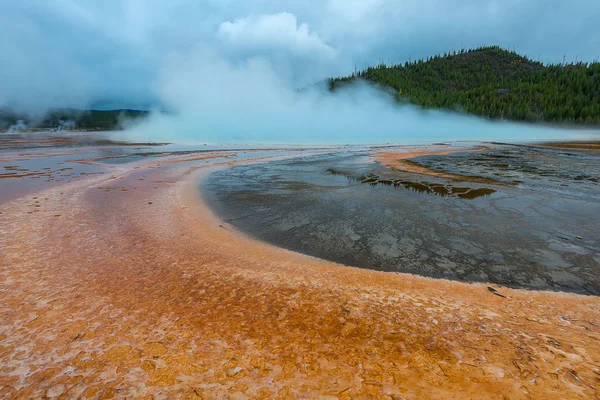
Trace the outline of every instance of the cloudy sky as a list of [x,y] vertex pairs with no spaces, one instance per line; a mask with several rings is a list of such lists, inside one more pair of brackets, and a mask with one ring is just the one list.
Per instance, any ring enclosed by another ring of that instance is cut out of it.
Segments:
[[163,102],[164,88],[158,84],[175,59],[184,64],[190,59],[196,60],[204,54],[216,55],[229,67],[257,61],[268,64],[270,72],[287,85],[299,87],[332,75],[341,75],[382,61],[400,62],[454,49],[496,44],[511,48],[546,62],[578,59],[588,61],[596,59],[600,52],[600,2],[596,0],[326,0],[315,2],[292,0],[0,0],[0,106],[10,105],[25,108],[60,106],[149,107]]

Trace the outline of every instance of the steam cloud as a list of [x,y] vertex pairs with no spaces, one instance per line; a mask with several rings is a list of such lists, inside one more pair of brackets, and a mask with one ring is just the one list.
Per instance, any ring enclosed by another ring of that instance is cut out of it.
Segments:
[[20,133],[20,132],[25,130],[28,128],[26,123],[22,120],[18,120],[15,124],[12,125],[8,128],[7,133],[10,134]]
[[449,50],[497,44],[549,62],[597,59],[600,37],[595,21],[600,18],[599,0],[507,0],[404,0],[327,0],[311,3],[295,0],[207,1],[173,0],[169,2],[146,2],[138,0],[76,0],[46,1],[24,0],[0,2],[0,58],[3,68],[0,78],[0,107],[43,117],[44,110],[59,108],[147,108],[155,105],[171,112],[167,115],[154,113],[149,121],[127,131],[128,137],[149,140],[212,142],[360,143],[395,142],[412,140],[549,138],[568,135],[563,131],[529,126],[487,122],[480,119],[398,106],[383,93],[362,84],[333,94],[316,88],[300,92],[296,89],[330,76],[339,76],[381,61],[397,62],[424,57]]
[[409,105],[401,106],[388,94],[365,83],[358,83],[332,93],[322,86],[299,91],[291,84],[280,76],[266,59],[252,58],[236,64],[227,61],[214,49],[204,48],[187,56],[177,55],[168,59],[155,86],[157,95],[171,112],[167,114],[156,112],[147,120],[125,132],[127,139],[179,142],[230,143],[239,142],[254,143],[305,144],[366,144],[445,140],[522,140],[563,138],[573,136],[573,132],[536,126],[501,122],[491,122],[478,118],[441,111],[423,110]]

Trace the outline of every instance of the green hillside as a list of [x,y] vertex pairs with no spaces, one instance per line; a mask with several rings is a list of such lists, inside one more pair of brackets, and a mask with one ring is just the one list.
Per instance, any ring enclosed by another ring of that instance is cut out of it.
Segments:
[[437,108],[457,110],[479,115],[491,119],[503,119],[519,121],[595,125],[600,124],[600,63],[586,63],[547,65],[529,59],[514,52],[495,46],[436,56],[427,60],[421,60],[393,66],[379,65],[354,74],[349,77],[329,79],[329,86],[332,91],[359,78],[394,90],[399,101],[405,101],[427,108]]

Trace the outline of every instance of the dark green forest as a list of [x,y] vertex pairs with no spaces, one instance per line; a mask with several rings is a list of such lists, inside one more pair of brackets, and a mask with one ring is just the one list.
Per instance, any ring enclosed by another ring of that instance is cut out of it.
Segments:
[[435,56],[426,60],[418,60],[399,65],[388,66],[383,64],[355,73],[351,76],[329,79],[329,90],[335,90],[353,81],[364,80],[393,90],[398,101],[409,102],[422,107],[446,109],[475,114],[486,118],[533,122],[600,125],[600,63],[543,64],[513,52],[495,46],[470,49]]
[[21,131],[29,129],[40,130],[62,129],[90,130],[107,131],[121,129],[124,122],[147,116],[148,111],[130,110],[125,109],[115,110],[87,110],[65,109],[52,110],[44,114],[42,118],[12,111],[0,109],[0,130],[6,130],[22,121]]

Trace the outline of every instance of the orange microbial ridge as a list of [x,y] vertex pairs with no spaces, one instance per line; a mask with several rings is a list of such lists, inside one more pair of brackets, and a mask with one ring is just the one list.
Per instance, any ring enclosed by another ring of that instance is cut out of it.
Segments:
[[379,152],[374,154],[374,158],[383,165],[387,167],[398,171],[410,173],[430,176],[457,181],[471,182],[484,184],[507,185],[512,186],[510,184],[490,179],[472,176],[461,175],[443,172],[422,166],[410,160],[410,159],[421,156],[438,155],[446,155],[458,152],[474,152],[488,149],[484,146],[444,149],[438,147],[434,149],[425,148],[420,150],[392,151]]
[[211,170],[190,158],[172,157],[110,168],[107,173],[43,190],[0,205],[0,398],[125,398],[386,398],[390,399],[455,398],[598,398],[600,382],[600,299],[596,297],[498,288],[504,298],[494,294],[483,284],[470,284],[351,268],[283,250],[244,236],[216,218],[203,202],[196,187],[198,179]]

